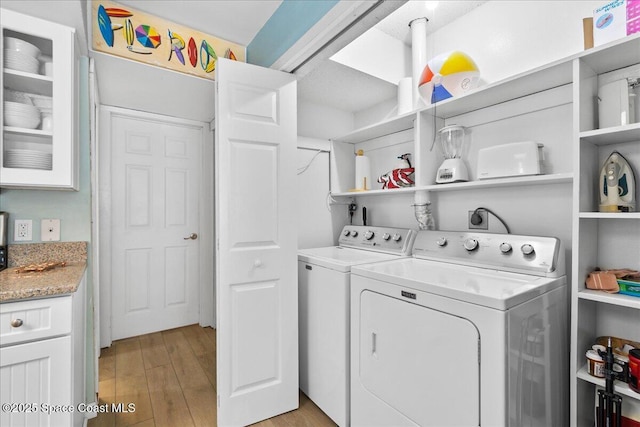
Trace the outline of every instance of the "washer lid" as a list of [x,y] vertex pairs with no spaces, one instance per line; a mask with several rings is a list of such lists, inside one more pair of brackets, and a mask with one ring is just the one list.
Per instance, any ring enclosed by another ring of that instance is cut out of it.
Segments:
[[349,272],[352,266],[362,264],[379,262],[383,261],[396,260],[400,256],[390,254],[334,246],[332,247],[317,248],[298,250],[298,260],[331,269],[344,272]]
[[352,274],[366,277],[413,289],[459,300],[500,310],[505,310],[566,284],[566,277],[548,278],[536,276],[475,267],[471,267],[413,258],[406,258],[383,263],[352,267]]

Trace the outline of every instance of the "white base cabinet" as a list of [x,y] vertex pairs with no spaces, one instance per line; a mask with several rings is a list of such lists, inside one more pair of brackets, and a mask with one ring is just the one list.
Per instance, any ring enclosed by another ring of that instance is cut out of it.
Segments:
[[49,298],[4,303],[0,304],[0,402],[2,406],[0,413],[0,425],[4,427],[39,426],[83,426],[85,419],[84,407],[78,406],[85,401],[85,295],[86,273],[75,294]]
[[13,346],[1,349],[0,370],[0,394],[3,406],[0,416],[0,424],[4,426],[72,426],[72,414],[69,408],[76,410],[70,403],[71,399],[71,367],[69,363],[71,356],[71,337],[62,337]]

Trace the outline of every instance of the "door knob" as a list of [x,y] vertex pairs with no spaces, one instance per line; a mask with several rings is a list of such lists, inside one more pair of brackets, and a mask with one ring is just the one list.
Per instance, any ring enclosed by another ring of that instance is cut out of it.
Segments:
[[198,238],[198,234],[196,233],[191,233],[189,236],[184,238],[184,240],[196,240]]
[[10,323],[12,327],[17,328],[23,325],[23,320],[18,318],[17,319],[13,319]]
[[256,259],[253,264],[255,268],[259,268],[260,267],[263,265],[262,261],[260,259]]

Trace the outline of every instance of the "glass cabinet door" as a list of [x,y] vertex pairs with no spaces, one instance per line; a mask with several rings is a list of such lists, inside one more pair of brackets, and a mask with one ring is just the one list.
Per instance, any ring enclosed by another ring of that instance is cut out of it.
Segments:
[[0,42],[2,58],[2,89],[3,115],[0,185],[4,187],[45,188],[76,188],[77,174],[77,138],[75,114],[77,62],[74,55],[75,41],[75,30],[56,24],[3,9],[0,24],[2,38]]

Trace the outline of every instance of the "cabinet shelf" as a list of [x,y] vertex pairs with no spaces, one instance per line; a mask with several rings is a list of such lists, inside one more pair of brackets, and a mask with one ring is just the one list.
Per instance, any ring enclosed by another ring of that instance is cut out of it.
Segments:
[[640,219],[640,213],[636,212],[626,213],[613,213],[591,212],[580,212],[579,217],[587,219],[625,219],[629,220]]
[[[630,388],[626,383],[619,381],[615,381],[614,388],[614,392],[634,399],[640,402],[640,393],[637,393]],[[587,368],[586,363],[577,373],[577,377],[580,379],[601,387],[604,388],[605,386],[605,380],[600,378],[595,377],[589,374]]]
[[554,184],[571,183],[573,180],[573,173],[557,173],[559,174],[540,175],[521,177],[500,178],[494,179],[446,184],[431,185],[417,188],[418,190],[439,191],[452,191],[482,188],[493,188],[517,186],[528,186]]
[[31,129],[5,126],[4,131],[11,134],[18,135],[40,136],[41,137],[52,137],[53,135],[52,131],[48,131],[37,129]]
[[346,192],[332,193],[333,197],[343,196],[354,197],[361,196],[384,195],[407,193],[411,193],[417,191],[428,191],[439,192],[469,190],[479,188],[493,188],[517,186],[526,186],[556,184],[569,183],[573,181],[573,173],[560,173],[558,174],[543,175],[509,178],[504,178],[445,184],[438,184],[425,186],[409,187],[387,190],[373,190],[361,192]]
[[372,139],[392,134],[413,128],[416,117],[416,112],[412,112],[400,116],[389,119],[383,121],[354,131],[348,134],[338,137],[332,139],[332,141],[349,143],[354,144],[366,141]]
[[640,309],[640,297],[637,297],[620,294],[610,294],[602,291],[586,289],[583,289],[578,292],[578,298],[598,302],[620,306],[636,309]]
[[416,187],[401,187],[403,188],[389,189],[380,189],[364,191],[342,192],[337,192],[331,193],[331,196],[336,197],[351,197],[370,196],[389,195],[406,194],[410,194],[416,191]]
[[53,94],[53,77],[30,73],[4,68],[4,85],[9,88],[18,91],[42,95],[51,97]]
[[635,123],[633,124],[613,127],[582,132],[579,135],[581,142],[582,143],[586,142],[601,146],[636,141],[640,141],[640,123]]

